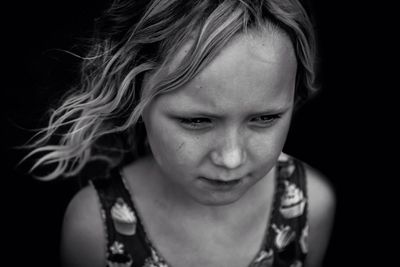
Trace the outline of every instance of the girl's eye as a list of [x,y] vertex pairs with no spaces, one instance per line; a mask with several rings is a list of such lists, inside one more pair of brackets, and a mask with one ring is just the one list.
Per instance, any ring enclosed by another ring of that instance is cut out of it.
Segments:
[[180,118],[179,120],[182,125],[187,128],[194,129],[201,129],[209,127],[211,124],[211,120],[207,118]]
[[257,117],[256,117],[252,119],[252,123],[255,123],[257,126],[266,127],[271,125],[282,116],[278,114],[274,114],[272,115],[264,115]]

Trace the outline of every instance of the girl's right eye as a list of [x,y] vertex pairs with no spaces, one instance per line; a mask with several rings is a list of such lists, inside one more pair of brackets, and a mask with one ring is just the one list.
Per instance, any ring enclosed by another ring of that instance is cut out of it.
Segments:
[[203,129],[207,128],[212,125],[210,124],[212,123],[210,119],[206,118],[179,118],[179,121],[182,126],[189,129],[195,129],[193,130],[199,129]]

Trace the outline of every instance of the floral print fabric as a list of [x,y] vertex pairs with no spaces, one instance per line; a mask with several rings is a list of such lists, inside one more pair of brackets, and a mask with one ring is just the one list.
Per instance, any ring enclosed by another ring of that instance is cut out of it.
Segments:
[[[302,267],[308,250],[307,245],[308,228],[307,217],[307,198],[305,172],[303,165],[300,161],[283,153],[279,158],[277,168],[278,172],[273,205],[265,238],[260,251],[248,267]],[[118,170],[114,170],[110,178],[94,180],[92,183],[98,194],[102,209],[102,213],[107,239],[107,267],[170,267],[153,246],[147,236],[139,218],[130,194]]]

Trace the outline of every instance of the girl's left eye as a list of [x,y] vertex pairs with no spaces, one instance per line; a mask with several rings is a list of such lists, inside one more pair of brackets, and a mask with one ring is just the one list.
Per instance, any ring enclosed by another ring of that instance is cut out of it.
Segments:
[[255,124],[263,126],[270,126],[272,124],[282,116],[278,114],[274,114],[272,115],[264,115],[256,117],[252,119],[252,123],[254,122]]
[[211,123],[211,120],[207,118],[180,118],[179,120],[182,125],[186,128],[193,129],[201,129],[209,127]]

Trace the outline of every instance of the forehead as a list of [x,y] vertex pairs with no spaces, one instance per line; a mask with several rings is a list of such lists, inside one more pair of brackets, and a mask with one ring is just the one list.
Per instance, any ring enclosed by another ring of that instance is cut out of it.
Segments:
[[[221,51],[211,63],[207,66],[189,83],[173,92],[163,95],[157,100],[166,108],[202,108],[218,112],[233,112],[240,107],[240,111],[255,108],[264,108],[289,105],[293,101],[296,70],[297,66],[295,54],[290,40],[285,34],[274,31],[252,34],[239,34]],[[175,57],[168,66],[168,72],[172,71],[177,68],[191,44],[189,42],[180,49]]]

